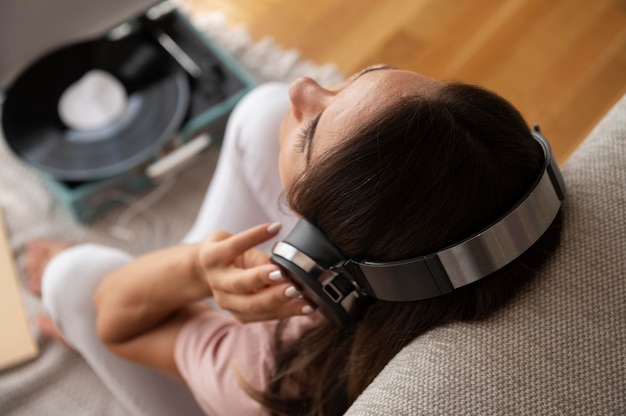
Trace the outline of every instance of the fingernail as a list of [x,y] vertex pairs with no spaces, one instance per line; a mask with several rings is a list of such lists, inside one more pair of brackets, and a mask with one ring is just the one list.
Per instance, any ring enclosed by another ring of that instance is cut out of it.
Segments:
[[299,296],[300,294],[300,292],[293,286],[289,286],[289,287],[285,289],[284,293],[286,297],[291,298],[295,298]]
[[275,222],[271,224],[267,227],[267,229],[268,233],[272,234],[276,234],[281,229],[282,225],[280,222]]
[[285,280],[285,279],[281,271],[279,270],[275,270],[271,272],[270,272],[268,276],[270,280],[277,281],[281,281]]
[[314,312],[314,308],[313,307],[309,305],[306,305],[301,308],[301,312],[306,315],[311,314]]

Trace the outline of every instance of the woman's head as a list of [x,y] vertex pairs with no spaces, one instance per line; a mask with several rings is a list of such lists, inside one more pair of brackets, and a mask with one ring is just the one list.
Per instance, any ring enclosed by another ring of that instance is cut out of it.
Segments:
[[[441,83],[413,73],[385,68],[381,70],[371,70],[333,90],[325,90],[311,80],[303,79],[292,84],[290,92],[293,105],[283,124],[281,139],[281,171],[290,204],[294,210],[320,227],[346,256],[377,261],[406,259],[441,249],[468,236],[496,220],[524,195],[542,168],[543,154],[520,114],[506,101],[492,93],[473,86]],[[305,146],[294,144],[301,140],[292,126],[294,120],[305,126]],[[314,134],[306,131],[312,121]]]
[[292,83],[289,89],[290,100],[292,104],[282,123],[280,131],[280,143],[281,147],[280,164],[281,178],[285,187],[289,185],[296,174],[302,171],[318,157],[341,143],[349,135],[351,130],[362,125],[404,96],[419,94],[425,95],[441,86],[440,82],[416,73],[396,70],[383,66],[374,66],[366,69],[341,84],[325,89],[310,78],[301,78]]
[[[300,80],[292,86],[292,109],[284,121],[281,136],[281,174],[285,183],[288,202],[295,211],[320,228],[346,256],[357,260],[388,261],[408,259],[443,249],[468,237],[494,222],[525,195],[543,168],[543,152],[519,112],[504,99],[482,88],[456,83],[442,83],[402,71],[388,69],[369,72],[334,91],[321,90],[310,80]],[[435,327],[452,322],[484,319],[511,299],[533,276],[535,271],[555,249],[559,242],[560,220],[559,216],[535,244],[515,261],[487,277],[442,296],[425,300],[408,302],[372,301],[357,325],[344,329],[327,324],[313,329],[292,345],[279,348],[275,380],[263,400],[274,409],[294,409],[293,414],[341,414],[397,352],[417,336]],[[313,139],[302,149],[289,147],[296,122],[305,122],[304,99],[319,96],[310,91],[323,93],[317,107],[310,104],[306,113],[318,122]],[[296,379],[310,396],[292,402],[284,400],[277,394],[283,381]],[[315,367],[314,378],[308,371]]]

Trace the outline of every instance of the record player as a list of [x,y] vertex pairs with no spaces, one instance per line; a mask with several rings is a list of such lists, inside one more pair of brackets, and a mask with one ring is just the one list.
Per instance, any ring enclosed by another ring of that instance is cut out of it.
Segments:
[[111,191],[138,194],[206,148],[221,141],[226,121],[233,107],[254,84],[253,80],[235,60],[194,27],[187,17],[170,2],[108,0],[102,1],[59,0],[52,2],[10,0],[3,6],[0,34],[0,85],[2,89],[2,128],[7,145],[17,156],[40,172],[47,185],[79,222],[88,223],[118,204]]

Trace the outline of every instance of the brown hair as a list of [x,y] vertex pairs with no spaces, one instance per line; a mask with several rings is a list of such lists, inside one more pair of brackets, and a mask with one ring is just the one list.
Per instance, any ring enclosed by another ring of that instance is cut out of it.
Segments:
[[[399,99],[376,118],[352,131],[347,131],[341,146],[315,160],[287,191],[288,201],[294,210],[318,226],[345,255],[352,258],[385,261],[406,259],[436,251],[470,236],[499,218],[523,196],[542,169],[543,154],[519,112],[504,99],[479,87],[451,82],[428,96],[415,96]],[[280,344],[280,327],[277,334],[276,365],[268,389],[256,398],[275,414],[322,415],[342,414],[391,359],[413,339],[431,329],[450,322],[482,320],[508,302],[533,276],[535,271],[559,244],[560,214],[542,238],[517,260],[486,278],[437,298],[411,302],[373,301],[359,322],[349,328],[338,328],[327,322],[307,331],[294,344]],[[296,383],[300,397],[283,397],[284,385]]]

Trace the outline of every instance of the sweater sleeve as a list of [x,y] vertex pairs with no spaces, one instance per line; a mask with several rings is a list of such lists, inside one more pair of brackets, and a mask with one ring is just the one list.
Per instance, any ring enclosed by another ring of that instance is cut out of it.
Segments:
[[[211,309],[196,316],[183,326],[177,338],[174,354],[178,368],[199,404],[208,415],[224,415],[228,414],[247,415],[261,415],[266,414],[261,405],[247,395],[239,383],[236,373],[254,389],[261,391],[266,388],[268,377],[274,365],[273,339],[278,321],[267,321],[243,324],[224,312]],[[284,338],[288,340],[298,336],[317,319],[312,316],[291,318],[287,325]]]

